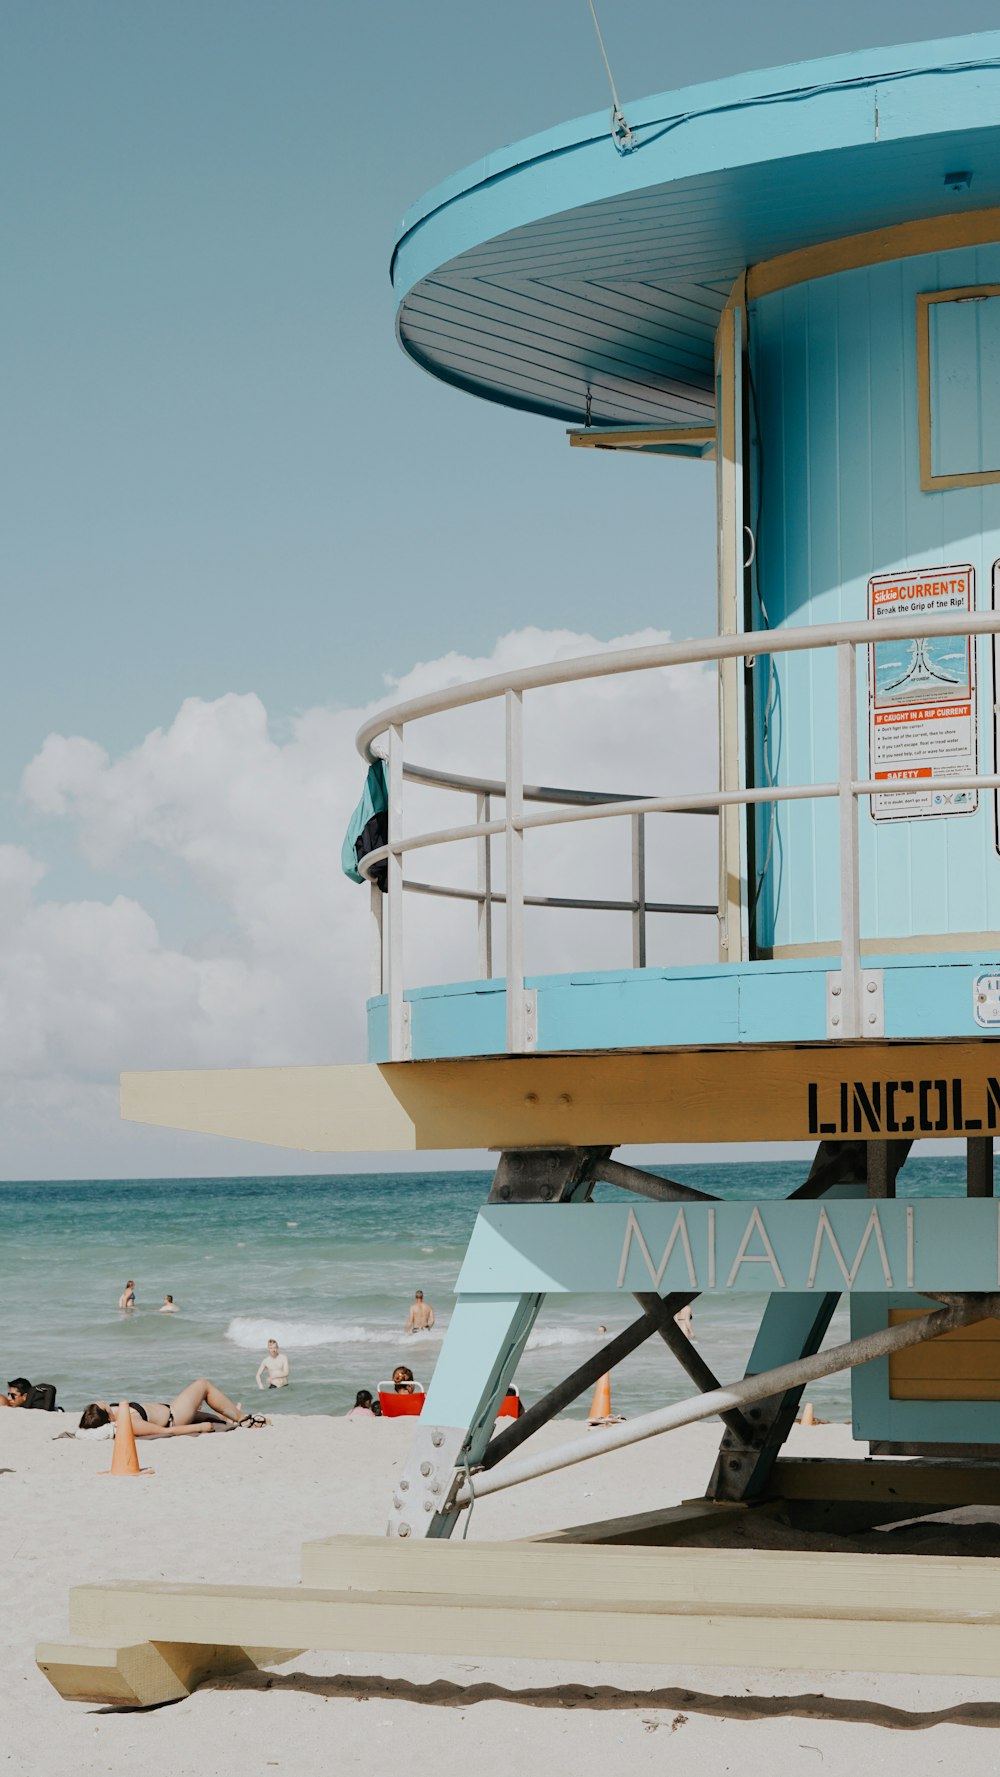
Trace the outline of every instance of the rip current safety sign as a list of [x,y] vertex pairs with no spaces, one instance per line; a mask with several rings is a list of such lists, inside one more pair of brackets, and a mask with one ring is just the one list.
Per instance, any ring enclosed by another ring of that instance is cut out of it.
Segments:
[[[970,636],[939,636],[881,641],[868,650],[869,778],[907,786],[898,792],[870,797],[872,818],[878,822],[976,813],[979,803],[976,789],[942,788],[937,781],[977,775],[977,707],[975,646]],[[975,607],[974,568],[963,564],[871,577],[868,592],[868,616],[877,621],[970,613]]]

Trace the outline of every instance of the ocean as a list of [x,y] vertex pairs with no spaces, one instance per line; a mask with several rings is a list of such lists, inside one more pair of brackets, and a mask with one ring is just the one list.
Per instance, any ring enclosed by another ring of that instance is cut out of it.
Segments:
[[[17,1375],[55,1384],[67,1412],[94,1398],[168,1399],[193,1377],[205,1373],[236,1400],[277,1413],[343,1414],[359,1388],[375,1389],[399,1361],[408,1363],[421,1383],[429,1381],[449,1317],[454,1284],[477,1211],[490,1190],[489,1172],[440,1172],[418,1174],[0,1183],[0,1384]],[[519,1388],[530,1403],[596,1347],[598,1322],[614,1334],[636,1316],[631,1297],[549,1297],[517,1372]],[[764,1297],[701,1298],[693,1310],[698,1349],[722,1382],[743,1374]],[[683,1397],[693,1388],[659,1340],[653,1339],[613,1372],[613,1408],[629,1417]],[[671,1168],[673,1177],[726,1198],[785,1197],[806,1175],[803,1162],[738,1165],[710,1164]],[[899,1178],[900,1195],[963,1194],[965,1161],[958,1156],[911,1160]],[[272,1335],[290,1356],[289,1389],[258,1394],[254,1374]],[[810,1391],[818,1417],[849,1419],[849,1382],[843,1376],[818,1383]],[[406,1337],[402,1329],[417,1286],[436,1309],[433,1333]],[[128,1317],[117,1310],[118,1298],[128,1277],[136,1282],[137,1311]],[[830,1340],[847,1338],[847,1313],[839,1309]],[[180,1307],[173,1317],[158,1312],[167,1291]],[[599,1185],[597,1199],[621,1202],[622,1192]],[[582,1418],[590,1402],[585,1398],[569,1412]]]

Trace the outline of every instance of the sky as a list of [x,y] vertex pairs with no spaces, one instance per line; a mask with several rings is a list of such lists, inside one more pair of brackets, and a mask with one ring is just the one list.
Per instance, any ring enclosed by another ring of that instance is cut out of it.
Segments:
[[[338,877],[340,830],[361,784],[352,736],[367,710],[404,690],[625,638],[710,633],[715,623],[712,466],[568,451],[562,426],[485,404],[437,383],[406,360],[395,343],[388,263],[400,215],[422,192],[486,151],[608,102],[586,0],[510,0],[502,7],[438,0],[350,8],[325,0],[38,0],[4,10],[0,67],[0,476],[2,480],[0,704],[0,1177],[50,1177],[324,1169],[351,1164],[119,1125],[116,1074],[124,1067],[360,1059],[363,1052],[365,897]],[[752,8],[736,1],[602,0],[600,18],[622,101],[743,69],[941,34],[941,11],[924,0],[843,0],[836,9],[783,0]],[[539,754],[597,782],[618,760],[580,712],[550,701],[531,732]],[[697,677],[687,688],[702,743],[678,768],[711,782],[714,690]],[[615,958],[627,936],[577,927],[544,941],[547,956]],[[427,911],[420,965],[449,978],[451,929]],[[992,28],[996,8],[985,0],[951,0],[948,33]],[[694,888],[711,887],[711,860],[696,851],[682,862]],[[544,853],[545,868],[578,869],[570,840]],[[661,887],[674,886],[679,866],[664,854]],[[493,745],[485,727],[465,737],[473,751]]]

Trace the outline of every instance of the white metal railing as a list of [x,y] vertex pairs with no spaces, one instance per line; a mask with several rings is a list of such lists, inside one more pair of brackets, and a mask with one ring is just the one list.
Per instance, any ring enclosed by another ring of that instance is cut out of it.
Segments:
[[[507,1052],[518,1053],[528,1048],[528,1003],[524,988],[524,906],[581,906],[633,912],[633,967],[645,966],[645,920],[648,912],[718,913],[718,907],[646,901],[643,820],[649,813],[716,815],[724,808],[837,798],[839,805],[841,1032],[845,1038],[862,1036],[858,800],[908,792],[910,783],[857,778],[857,649],[883,641],[1000,634],[1000,612],[936,617],[897,618],[775,631],[758,631],[575,657],[482,679],[404,702],[371,718],[358,732],[357,746],[364,760],[386,759],[388,782],[388,844],[366,856],[359,868],[366,877],[384,860],[388,873],[383,941],[381,897],[372,885],[378,991],[386,991],[389,1014],[389,1059],[404,1060],[409,1052],[402,973],[404,888],[477,901],[480,974],[492,974],[492,905],[499,901],[506,904],[505,964]],[[748,788],[659,797],[631,797],[523,784],[523,698],[526,691],[653,669],[830,649],[836,652],[838,748],[837,781]],[[524,895],[523,839],[528,830],[622,816],[631,816],[633,871],[631,902]],[[502,697],[505,704],[505,773],[503,781],[474,778],[404,762],[404,734],[407,723]],[[403,837],[402,828],[403,778],[476,795],[476,820]],[[476,890],[403,882],[403,857],[413,851],[466,841],[479,844]],[[1000,789],[1000,774],[935,777],[935,790]],[[505,893],[493,891],[490,841],[501,834],[505,841]],[[492,797],[504,798],[504,819],[492,818]],[[529,801],[548,803],[544,813],[525,812]]]

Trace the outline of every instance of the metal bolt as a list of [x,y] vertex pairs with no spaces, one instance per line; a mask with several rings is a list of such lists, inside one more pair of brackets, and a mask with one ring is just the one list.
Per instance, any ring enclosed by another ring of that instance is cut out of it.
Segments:
[[831,1024],[834,1026],[838,1026],[840,1023],[840,1018],[839,1014],[834,1014],[831,1018]]
[[436,1497],[441,1491],[440,1482],[434,1479],[429,1486],[429,1492]]
[[538,1094],[533,1092],[528,1092],[525,1096],[525,1103],[528,1105],[537,1105],[538,1101]]
[[398,1493],[393,1495],[393,1503],[394,1507],[397,1511],[402,1509],[403,1502]]
[[428,1498],[423,1501],[423,1508],[425,1512],[430,1513],[435,1510],[433,1499]]
[[409,1488],[409,1483],[408,1479],[404,1478],[400,1480],[399,1485],[401,1491],[407,1491]]
[[439,1448],[444,1443],[444,1433],[438,1429],[431,1432],[431,1439],[432,1445]]
[[425,1477],[430,1475],[433,1471],[433,1464],[429,1461],[425,1461],[420,1464],[420,1474]]
[[561,1105],[571,1106],[573,1102],[572,1097],[569,1093],[563,1093],[558,1096],[557,1102]]
[[877,1015],[873,1012],[868,1015],[868,1024],[875,1024],[877,1021]]
[[877,990],[877,984],[873,981],[866,982],[866,991],[870,994],[874,994]]
[[541,1187],[540,1194],[542,1201],[550,1201],[553,1195],[553,1190],[552,1186],[546,1184]]
[[840,985],[835,984],[831,987],[832,996],[837,997],[841,995],[842,989]]
[[510,1187],[507,1185],[501,1185],[498,1190],[498,1194],[501,1199],[507,1201],[510,1197]]
[[728,1464],[729,1470],[738,1471],[742,1466],[742,1460],[739,1458],[730,1458]]
[[404,1538],[409,1536],[411,1532],[409,1524],[402,1521],[397,1528],[397,1535]]

